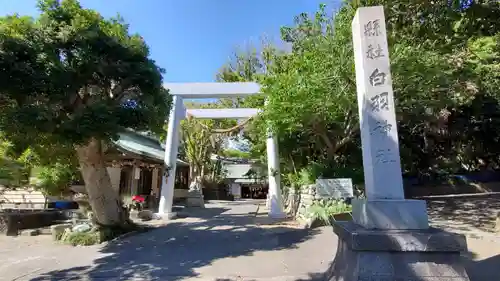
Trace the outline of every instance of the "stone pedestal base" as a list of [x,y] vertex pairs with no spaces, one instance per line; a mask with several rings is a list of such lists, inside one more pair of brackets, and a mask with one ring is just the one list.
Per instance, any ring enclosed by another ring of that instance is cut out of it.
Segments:
[[324,280],[335,281],[462,281],[470,281],[462,263],[460,252],[467,250],[466,241],[464,235],[454,234],[431,228],[426,230],[368,230],[352,222],[334,222],[334,230],[339,239],[337,253],[334,261]]
[[367,229],[392,229],[397,230],[408,229],[428,229],[429,227],[426,203],[424,200],[407,200],[379,199],[375,200],[353,199],[352,202],[352,209],[353,221]]
[[273,219],[282,219],[287,218],[287,214],[284,212],[273,212],[270,210],[268,214],[268,218],[269,217]]
[[204,199],[202,194],[200,191],[196,190],[192,190],[188,192],[188,195],[186,199],[186,205],[189,207],[198,207],[203,208],[205,207],[204,203]]
[[172,220],[177,218],[177,213],[175,212],[171,212],[169,213],[156,213],[155,216],[159,217],[163,220]]

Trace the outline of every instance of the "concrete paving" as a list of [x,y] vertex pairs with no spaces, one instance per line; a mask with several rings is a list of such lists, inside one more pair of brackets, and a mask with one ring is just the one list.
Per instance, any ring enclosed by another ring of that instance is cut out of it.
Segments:
[[[241,280],[266,280],[270,281],[293,280],[322,280],[322,274],[333,260],[336,252],[337,238],[328,227],[309,230],[303,230],[284,225],[270,225],[257,219],[259,201],[208,203],[206,209],[189,210],[190,217],[175,220],[166,225],[149,232],[133,236],[109,244],[87,247],[76,247],[54,244],[49,236],[23,237],[0,237],[0,280],[29,280],[33,281],[52,280],[178,280],[216,280],[220,281]],[[485,240],[468,238],[470,253],[464,253],[464,258],[472,281],[485,281],[500,280],[500,273],[497,269],[500,262],[500,244]]]
[[309,230],[279,227],[267,228],[255,224],[253,219],[257,210],[257,205],[249,200],[244,202],[225,204],[208,204],[206,209],[192,212],[188,218],[176,220],[166,226],[102,246],[78,247],[50,244],[48,236],[8,238],[11,242],[9,246],[4,247],[6,240],[0,239],[0,280],[195,280],[315,280],[326,270],[336,251],[336,238],[328,228]]

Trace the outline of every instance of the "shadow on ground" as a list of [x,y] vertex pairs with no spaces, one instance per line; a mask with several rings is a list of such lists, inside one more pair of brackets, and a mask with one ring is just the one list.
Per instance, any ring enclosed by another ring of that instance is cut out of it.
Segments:
[[231,210],[230,208],[222,207],[199,208],[189,208],[183,205],[175,205],[177,206],[173,206],[172,210],[177,213],[180,218],[188,217],[193,218],[205,219],[207,220],[218,216],[222,214]]
[[300,243],[315,235],[316,230],[304,230],[284,228],[262,229],[250,224],[252,217],[244,214],[223,214],[229,209],[221,208],[207,208],[202,211],[190,213],[189,222],[174,221],[166,226],[110,243],[101,249],[102,256],[94,261],[94,266],[78,267],[44,273],[30,280],[34,281],[51,280],[101,280],[141,280],[181,280],[185,278],[198,276],[196,269],[210,265],[218,259],[251,255],[257,251],[272,251],[295,248]]
[[500,210],[500,194],[495,195],[490,195],[487,197],[462,197],[452,198],[454,197],[427,200],[429,216],[436,227],[442,227],[451,226],[451,228],[461,231],[473,231],[476,229],[486,232],[494,232],[496,215]]
[[499,268],[500,264],[500,254],[484,259],[480,260],[473,260],[475,254],[471,253],[466,253],[468,254],[464,254],[464,260],[466,269],[468,274],[471,281],[489,281],[500,280],[500,272]]

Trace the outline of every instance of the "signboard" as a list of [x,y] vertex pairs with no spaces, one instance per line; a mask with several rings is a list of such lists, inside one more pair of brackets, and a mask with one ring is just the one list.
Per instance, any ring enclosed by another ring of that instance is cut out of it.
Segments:
[[338,178],[334,179],[317,179],[316,181],[317,191],[316,195],[322,198],[333,198],[337,199],[344,198],[350,198],[354,197],[353,190],[352,180],[349,178]]

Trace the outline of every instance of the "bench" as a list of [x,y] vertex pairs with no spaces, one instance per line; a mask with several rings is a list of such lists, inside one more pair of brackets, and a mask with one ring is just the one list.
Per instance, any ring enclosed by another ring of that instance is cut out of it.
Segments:
[[1,211],[0,212],[0,233],[4,233],[8,236],[17,236],[20,230],[27,229],[32,229],[44,227],[49,226],[58,222],[65,219],[65,218],[62,212],[57,210],[43,209],[45,210],[27,209],[6,209]]

